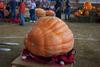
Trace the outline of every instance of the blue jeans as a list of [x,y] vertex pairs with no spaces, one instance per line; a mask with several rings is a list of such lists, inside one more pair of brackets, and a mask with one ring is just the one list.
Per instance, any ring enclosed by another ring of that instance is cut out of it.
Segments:
[[4,12],[2,11],[0,11],[0,18],[4,18]]
[[36,17],[35,16],[35,9],[30,9],[29,14],[30,12],[30,20],[34,21]]
[[25,25],[25,17],[23,13],[20,13],[20,23],[21,25]]
[[14,20],[16,17],[16,9],[11,9],[11,16]]
[[71,8],[69,7],[65,9],[65,20],[68,15],[68,19],[69,18],[71,13]]

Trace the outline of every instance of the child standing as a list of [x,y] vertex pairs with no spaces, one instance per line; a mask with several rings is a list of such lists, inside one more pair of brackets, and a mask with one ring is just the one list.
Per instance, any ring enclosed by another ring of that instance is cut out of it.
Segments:
[[25,25],[25,17],[26,9],[25,11],[26,6],[24,0],[22,0],[22,2],[20,4],[19,8],[20,20],[20,25]]
[[29,9],[30,15],[30,22],[34,22],[35,20],[35,12],[36,4],[34,0],[31,0],[30,7],[29,6],[30,11]]

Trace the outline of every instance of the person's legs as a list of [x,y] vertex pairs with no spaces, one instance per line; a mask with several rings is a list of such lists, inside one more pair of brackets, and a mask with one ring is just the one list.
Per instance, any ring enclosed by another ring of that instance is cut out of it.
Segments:
[[20,13],[20,23],[21,25],[25,25],[25,19],[24,14]]
[[70,11],[71,13],[70,7],[68,8],[66,8],[65,13],[65,20],[68,20],[70,17]]
[[57,11],[56,13],[56,17],[60,18],[61,20],[61,11]]
[[70,18],[71,10],[70,6],[68,9],[68,20]]
[[16,18],[16,9],[13,10],[14,13],[13,18]]
[[0,18],[2,18],[2,12],[0,10]]
[[67,20],[67,14],[65,12],[65,20]]
[[2,11],[0,11],[0,18],[4,18],[4,12]]
[[30,22],[32,22],[32,9],[29,10],[30,16]]
[[35,9],[31,9],[30,12],[30,22],[31,22],[35,21],[35,17],[36,19],[35,14]]
[[11,15],[14,20],[16,17],[16,9],[11,9]]
[[31,17],[33,17],[33,21],[37,20],[36,19],[35,13],[35,9],[33,9],[32,12],[33,12],[33,16]]

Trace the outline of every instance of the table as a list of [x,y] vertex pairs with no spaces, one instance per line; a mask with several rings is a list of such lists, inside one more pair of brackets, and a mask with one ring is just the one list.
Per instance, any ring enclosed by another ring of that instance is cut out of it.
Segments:
[[[12,64],[12,67],[59,67],[61,66],[53,65],[45,64],[41,64],[34,62],[28,61],[24,61],[20,58],[22,57],[21,56],[17,57],[15,60],[14,58],[14,62],[13,60],[11,64]],[[69,65],[65,65],[64,67],[73,67],[73,64],[67,64]]]

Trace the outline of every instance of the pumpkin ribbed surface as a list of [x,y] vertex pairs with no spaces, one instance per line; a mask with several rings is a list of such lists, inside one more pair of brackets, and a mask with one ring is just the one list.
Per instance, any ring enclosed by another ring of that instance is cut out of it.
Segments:
[[69,52],[73,47],[74,41],[73,35],[71,31],[67,25],[61,20],[55,17],[51,17],[50,16],[46,17],[43,17],[38,20],[37,23],[34,24],[31,31],[30,31],[25,39],[25,47],[34,55],[48,57],[54,55],[58,55]]
[[46,13],[44,9],[40,8],[36,8],[35,11],[36,16],[38,17],[42,17],[46,16]]

